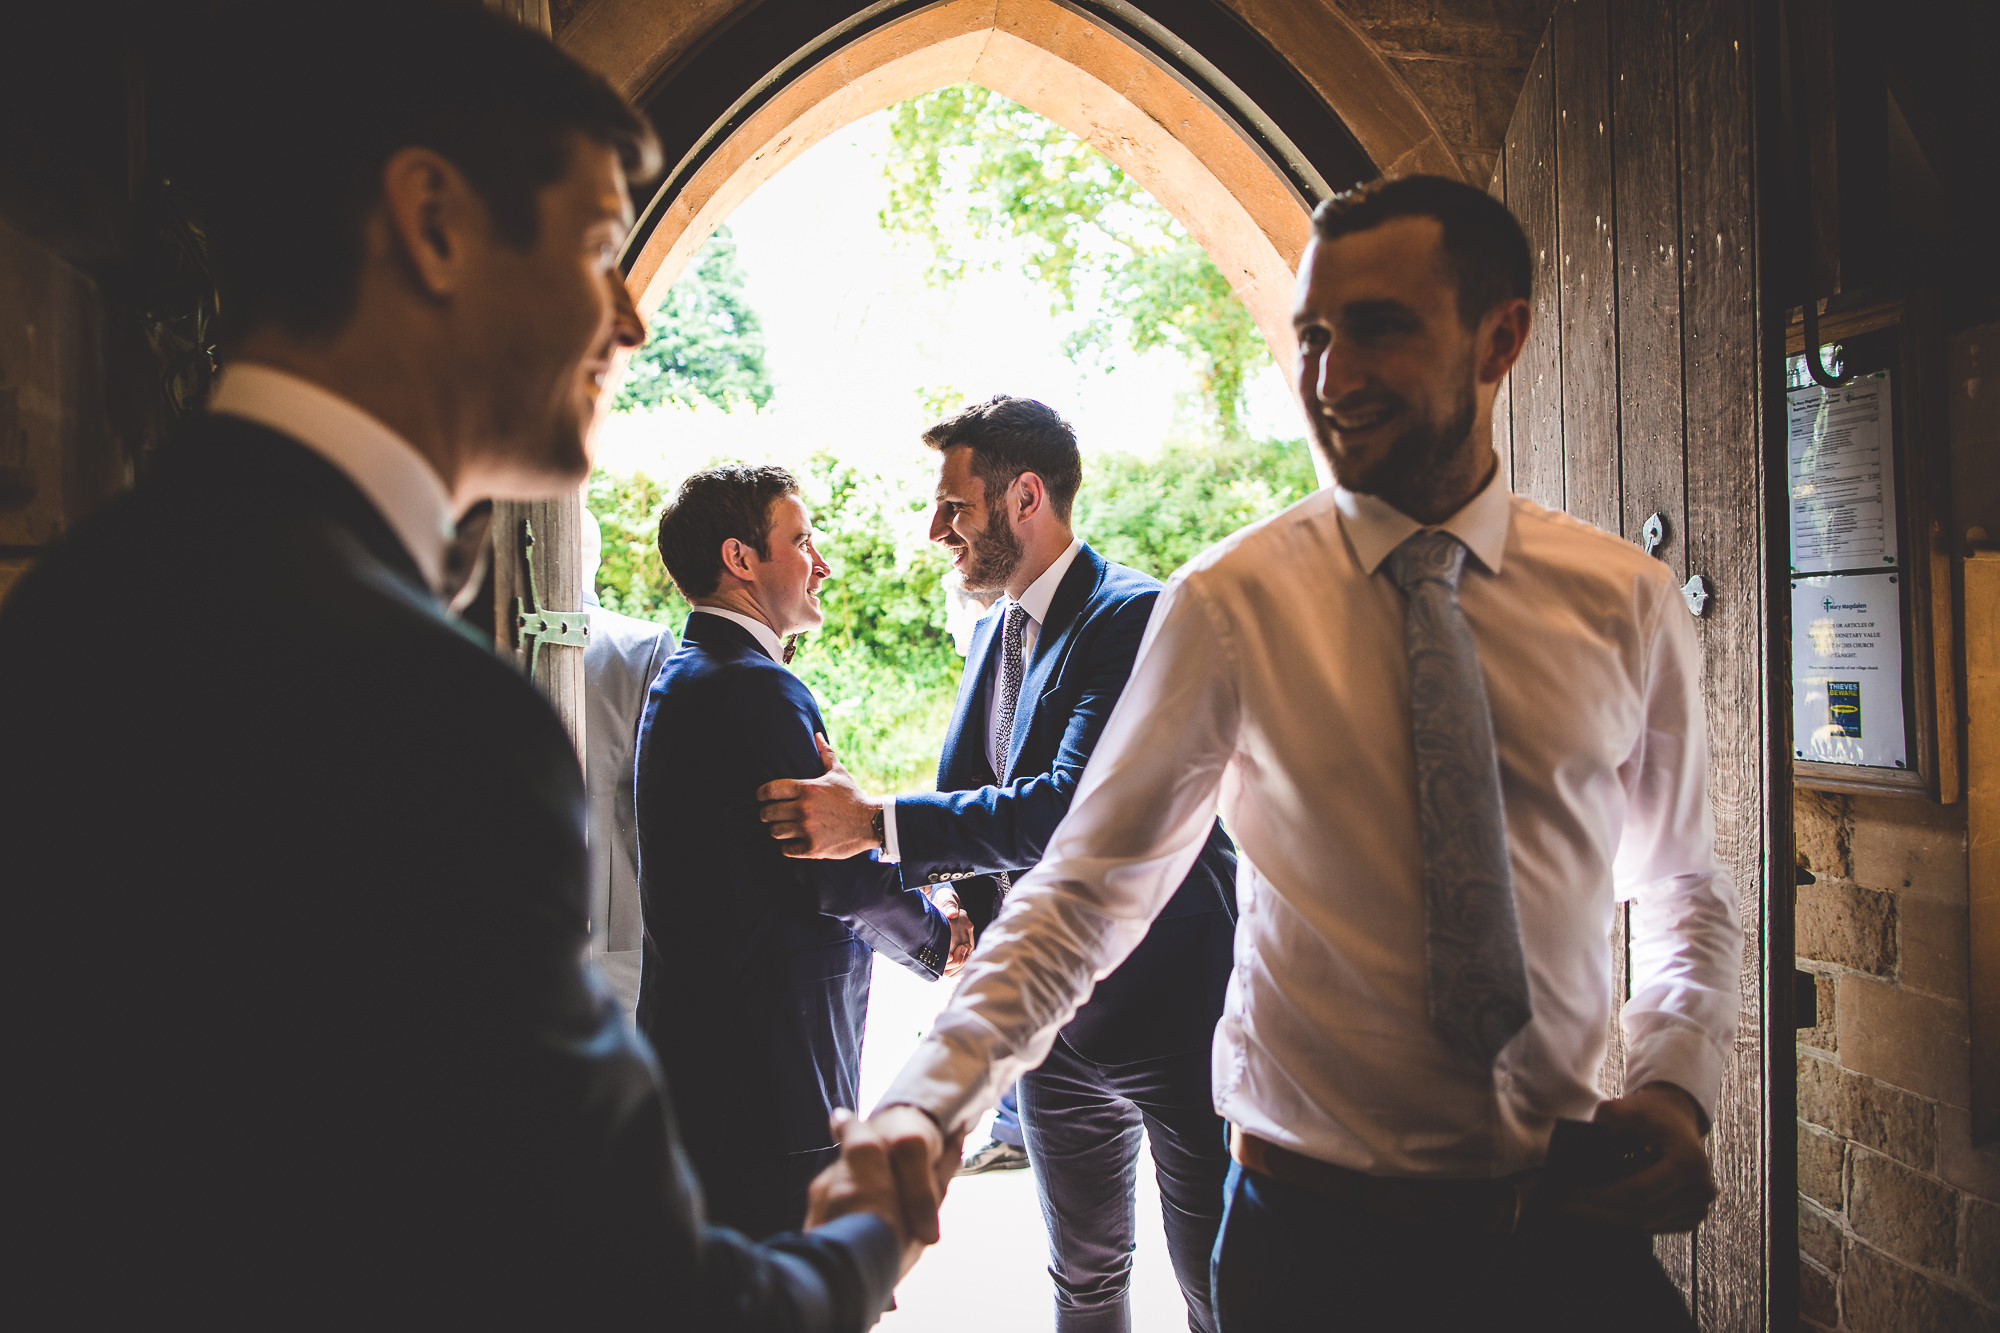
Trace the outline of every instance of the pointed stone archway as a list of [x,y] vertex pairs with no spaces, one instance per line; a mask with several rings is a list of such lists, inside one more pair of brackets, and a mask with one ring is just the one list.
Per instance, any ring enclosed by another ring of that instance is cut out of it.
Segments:
[[852,5],[699,3],[664,6],[642,0],[597,0],[564,29],[563,43],[646,103],[678,161],[647,210],[626,263],[645,312],[655,308],[689,256],[732,209],[797,155],[847,123],[912,96],[967,80],[993,88],[1090,141],[1163,203],[1209,253],[1243,299],[1281,365],[1290,360],[1289,287],[1312,205],[1327,193],[1378,173],[1379,165],[1457,174],[1459,168],[1430,115],[1354,26],[1336,13],[1313,17],[1265,0],[1134,5],[1120,0],[955,0]]

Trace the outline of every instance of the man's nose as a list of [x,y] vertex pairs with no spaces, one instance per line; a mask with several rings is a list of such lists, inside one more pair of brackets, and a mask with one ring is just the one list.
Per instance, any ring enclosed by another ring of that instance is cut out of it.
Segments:
[[942,504],[934,506],[928,534],[929,539],[934,542],[942,542],[951,530],[950,525],[946,517]]
[[629,348],[638,346],[644,341],[645,328],[637,313],[635,304],[622,274],[615,269],[607,275],[612,291],[614,337],[616,345]]
[[1312,379],[1314,395],[1321,404],[1331,405],[1365,384],[1367,379],[1336,341],[1332,341],[1309,356],[1308,372]]

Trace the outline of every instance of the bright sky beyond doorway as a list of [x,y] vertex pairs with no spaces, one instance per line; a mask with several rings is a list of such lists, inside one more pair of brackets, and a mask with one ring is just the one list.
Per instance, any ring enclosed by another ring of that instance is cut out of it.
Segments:
[[[1049,314],[1050,296],[1013,268],[976,273],[943,289],[926,284],[922,248],[885,232],[876,221],[889,189],[881,171],[889,111],[864,118],[817,145],[751,197],[730,218],[749,303],[762,320],[776,395],[763,412],[677,409],[611,416],[600,450],[600,465],[615,473],[644,472],[666,481],[717,457],[796,463],[818,449],[889,471],[897,462],[928,466],[915,434],[933,418],[918,401],[919,389],[948,385],[975,399],[1003,392],[1043,398],[1076,424],[1084,448],[1149,455],[1177,434],[1176,405],[1189,386],[1185,362],[1167,351],[1121,356],[1116,371],[1077,366],[1062,354],[1062,341],[1081,321]],[[1248,433],[1262,437],[1298,437],[1302,432],[1282,379],[1274,367],[1255,382],[1248,399]]]

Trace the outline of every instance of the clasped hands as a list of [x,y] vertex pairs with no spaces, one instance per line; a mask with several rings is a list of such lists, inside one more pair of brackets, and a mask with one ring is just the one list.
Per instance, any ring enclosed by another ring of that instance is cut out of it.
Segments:
[[1627,1177],[1576,1191],[1562,1202],[1563,1210],[1577,1217],[1610,1225],[1634,1227],[1656,1235],[1690,1231],[1703,1220],[1718,1192],[1703,1141],[1702,1111],[1692,1096],[1675,1084],[1654,1081],[1622,1097],[1600,1103],[1594,1120],[1609,1127],[1621,1141],[1651,1150],[1651,1163]]
[[[761,805],[760,817],[787,856],[802,859],[843,860],[883,846],[875,832],[875,820],[884,802],[864,794],[823,734],[815,733],[815,743],[825,770],[821,777],[810,779],[778,779],[759,786],[756,796]],[[970,955],[974,944],[972,924],[952,891],[940,888],[931,899],[950,927],[950,947],[943,976],[955,977]]]
[[809,1191],[808,1230],[845,1215],[867,1211],[888,1224],[899,1242],[902,1274],[907,1274],[924,1248],[940,1239],[938,1213],[946,1188],[958,1169],[964,1135],[947,1136],[925,1112],[906,1104],[883,1108],[865,1122],[846,1108],[834,1111],[830,1126],[842,1156],[815,1179]]

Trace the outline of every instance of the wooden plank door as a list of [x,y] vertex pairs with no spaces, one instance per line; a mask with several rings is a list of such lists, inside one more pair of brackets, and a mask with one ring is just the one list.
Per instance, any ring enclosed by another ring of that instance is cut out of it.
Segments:
[[[530,654],[516,632],[517,606],[538,606],[542,610],[577,612],[581,606],[581,494],[575,493],[544,501],[496,503],[490,532],[494,575],[496,648],[516,656],[553,703],[581,758],[585,748],[584,651],[580,645],[544,641]],[[553,36],[549,0],[486,0],[487,6],[547,36]]]
[[[1656,551],[1681,581],[1701,574],[1712,596],[1698,624],[1719,856],[1735,877],[1746,935],[1740,1032],[1725,1078],[1710,1145],[1721,1195],[1708,1221],[1691,1237],[1662,1237],[1657,1250],[1705,1330],[1762,1330],[1790,1300],[1773,1297],[1772,1235],[1788,1248],[1797,1223],[1786,1170],[1773,1171],[1772,1152],[1788,1154],[1793,1119],[1785,1079],[1772,1077],[1766,1028],[1766,921],[1773,901],[1788,912],[1790,886],[1770,883],[1766,812],[1770,801],[1790,801],[1789,774],[1772,765],[1765,690],[1769,611],[1760,385],[1762,313],[1758,280],[1753,7],[1723,0],[1560,0],[1517,105],[1492,187],[1524,223],[1535,262],[1535,331],[1505,390],[1503,437],[1518,492],[1638,542],[1654,514],[1664,535]],[[1622,1089],[1623,1051],[1616,1030],[1601,1083],[1611,1093]],[[1628,986],[1623,917],[1611,943],[1620,1003]]]

